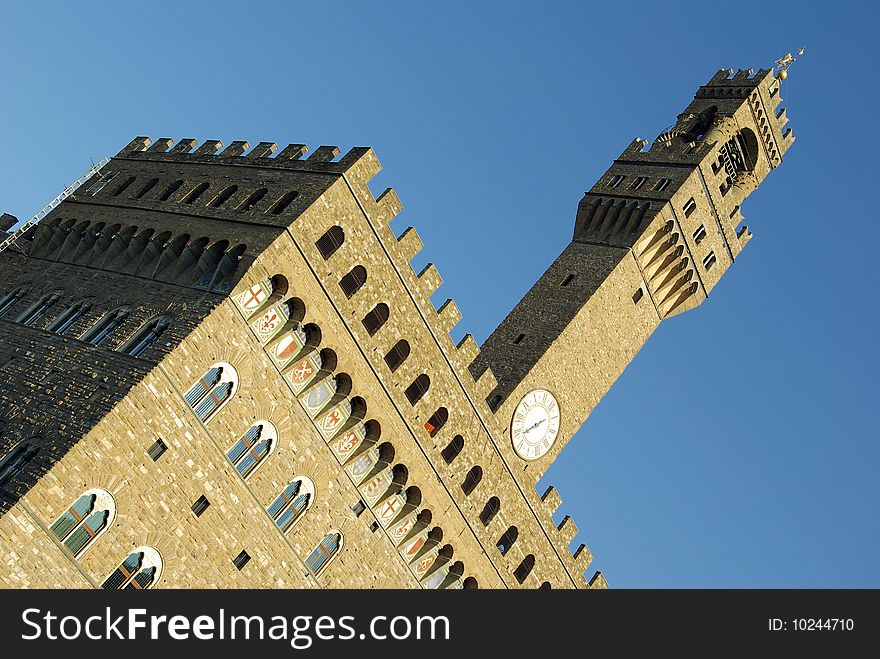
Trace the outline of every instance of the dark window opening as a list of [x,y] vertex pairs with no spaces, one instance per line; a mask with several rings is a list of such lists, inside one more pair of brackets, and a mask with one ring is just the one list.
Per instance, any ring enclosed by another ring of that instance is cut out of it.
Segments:
[[249,562],[251,557],[246,551],[242,550],[238,556],[233,560],[234,565],[239,571],[243,569],[245,565]]
[[168,447],[160,437],[151,445],[147,452],[149,456],[153,461],[157,461],[166,451]]
[[513,344],[516,345],[520,344],[522,342],[526,335],[524,333],[520,333],[513,341]]
[[384,358],[390,370],[393,372],[406,360],[410,353],[410,346],[406,340],[400,339],[388,352]]
[[177,180],[170,184],[162,194],[159,199],[161,201],[167,201],[181,188],[183,184],[183,180]]
[[632,297],[633,303],[636,304],[642,299],[644,293],[642,288],[640,287],[634,294]]
[[134,182],[135,178],[134,176],[130,176],[125,179],[113,192],[113,196],[118,196],[121,194]]
[[461,435],[456,435],[441,452],[441,455],[447,464],[451,464],[464,448],[465,442]]
[[200,517],[210,505],[210,503],[207,498],[202,494],[193,504],[191,508],[196,517]]
[[362,320],[363,325],[371,336],[375,334],[389,318],[389,309],[387,305],[383,303],[379,303],[369,312],[366,315]]
[[289,205],[295,200],[299,192],[291,191],[286,193],[274,204],[270,210],[270,214],[279,215],[286,210]]
[[350,298],[366,283],[367,275],[366,269],[361,265],[356,266],[340,280],[340,286],[347,297]]
[[405,391],[405,395],[411,404],[414,405],[421,399],[428,390],[430,385],[430,378],[425,374],[421,374],[410,384]]
[[153,178],[145,184],[145,186],[140,190],[136,196],[137,199],[141,199],[147,194],[158,184],[159,180],[158,178]]
[[344,242],[345,237],[344,230],[339,225],[335,225],[329,229],[317,240],[315,244],[324,259],[328,259],[331,255],[341,247]]
[[225,204],[238,190],[238,185],[229,186],[216,196],[209,204],[210,207],[214,208],[218,208]]
[[449,415],[448,410],[444,407],[440,407],[429,419],[424,425],[425,428],[431,437],[434,437],[442,428],[448,420]]
[[649,178],[643,176],[637,178],[633,186],[633,189],[638,190],[642,188]]
[[693,239],[698,246],[706,236],[706,230],[704,225],[700,225],[693,234]]
[[248,198],[241,206],[238,210],[241,212],[247,212],[254,208],[265,196],[268,192],[266,188],[261,188],[252,193]]
[[623,175],[614,175],[611,179],[610,183],[610,187],[616,188],[620,186],[627,177]]
[[359,501],[350,507],[354,513],[357,518],[365,511],[366,507],[363,501]]
[[514,575],[518,582],[522,584],[533,570],[535,562],[534,555],[530,554],[529,553],[515,570]]
[[690,216],[696,209],[697,205],[694,199],[690,198],[688,202],[685,205],[683,210],[686,218]]
[[474,466],[468,473],[461,485],[461,487],[465,495],[470,495],[481,481],[483,473],[480,466]]
[[514,526],[510,526],[499,539],[496,545],[502,555],[506,555],[515,542],[518,536],[518,529]]
[[565,287],[569,285],[575,277],[577,273],[569,273],[562,282],[560,286]]
[[710,252],[703,260],[704,268],[708,271],[714,265],[716,261],[716,256],[715,258],[714,252]]
[[480,515],[480,519],[484,526],[487,526],[498,513],[501,507],[499,498],[496,496],[492,496],[486,503]]
[[191,204],[201,197],[204,192],[209,188],[209,183],[205,182],[206,183],[202,183],[195,188],[183,199],[182,203],[187,204]]

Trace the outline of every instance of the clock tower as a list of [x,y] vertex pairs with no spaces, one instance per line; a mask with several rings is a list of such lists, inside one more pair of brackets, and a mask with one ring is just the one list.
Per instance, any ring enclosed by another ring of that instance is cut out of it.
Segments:
[[579,202],[571,242],[486,341],[470,369],[475,378],[490,368],[498,383],[486,399],[504,433],[495,441],[518,480],[533,487],[662,320],[701,305],[753,235],[743,223],[741,204],[775,167],[794,140],[784,108],[778,110],[783,70],[719,71],[698,93],[672,126],[652,142],[635,139]]

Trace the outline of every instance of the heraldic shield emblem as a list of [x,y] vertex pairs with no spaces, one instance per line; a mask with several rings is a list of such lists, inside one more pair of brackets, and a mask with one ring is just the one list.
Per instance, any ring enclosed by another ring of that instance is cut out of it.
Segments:
[[316,352],[314,352],[293,365],[285,375],[285,377],[290,384],[297,396],[311,384],[320,370],[322,365],[320,355]]
[[268,298],[268,287],[264,284],[257,284],[250,287],[236,297],[236,302],[240,309],[249,315],[255,312]]

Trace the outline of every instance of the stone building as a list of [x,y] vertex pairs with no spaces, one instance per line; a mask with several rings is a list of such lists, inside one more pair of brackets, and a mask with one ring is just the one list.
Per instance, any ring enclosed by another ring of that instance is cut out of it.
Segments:
[[[387,225],[402,207],[392,189],[374,199],[367,182],[381,169],[372,149],[320,147],[307,157],[305,145],[248,144],[136,138],[38,224],[0,253],[0,580],[3,587],[520,588],[605,588],[601,572],[585,578],[592,557],[587,547],[569,548],[577,531],[573,519],[551,520],[561,501],[553,487],[539,494],[535,484],[661,321],[701,304],[750,238],[740,204],[779,162],[793,140],[772,71],[721,71],[702,87],[674,125],[651,143],[635,139],[578,204],[572,241],[480,349],[469,334],[456,345],[448,334],[461,317],[452,299],[436,310],[429,299],[442,281],[433,263],[416,273],[409,264],[423,244],[412,227],[396,237]],[[0,228],[9,231],[15,219],[5,215]]]

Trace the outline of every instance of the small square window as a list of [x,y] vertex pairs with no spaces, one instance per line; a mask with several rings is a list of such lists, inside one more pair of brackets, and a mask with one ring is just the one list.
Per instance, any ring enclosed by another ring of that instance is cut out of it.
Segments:
[[246,564],[250,561],[250,555],[246,551],[242,550],[238,556],[233,560],[234,565],[238,570],[242,570]]
[[359,501],[350,507],[358,518],[364,511],[365,511],[366,507],[363,501]]
[[610,187],[616,188],[620,186],[627,177],[623,175],[614,175],[611,179],[610,183]]
[[644,291],[641,287],[634,293],[632,297],[633,303],[636,304],[642,299]]
[[374,521],[370,524],[370,528],[369,526],[371,532],[375,532],[379,529],[379,525],[378,522]]
[[157,461],[164,453],[168,447],[161,438],[158,438],[150,447],[147,452],[149,456],[153,461]]
[[204,512],[210,505],[209,500],[203,495],[197,499],[191,507],[192,511],[195,515],[197,517],[201,516]]
[[649,178],[642,176],[637,178],[636,179],[634,183],[633,188],[633,189],[638,190],[642,188]]
[[513,340],[513,344],[517,345],[521,343],[524,339],[525,337],[525,333],[521,333]]
[[659,180],[657,184],[653,187],[655,191],[660,192],[664,191],[672,183],[671,179],[665,178]]

